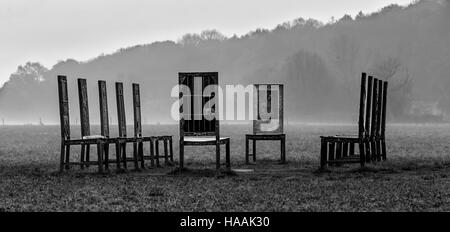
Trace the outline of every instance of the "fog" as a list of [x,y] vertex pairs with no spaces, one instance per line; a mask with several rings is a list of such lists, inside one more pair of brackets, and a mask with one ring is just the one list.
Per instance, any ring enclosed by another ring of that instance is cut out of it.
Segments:
[[326,23],[310,19],[299,18],[270,29],[259,29],[242,36],[227,37],[213,29],[197,34],[188,34],[176,41],[158,42],[120,49],[116,52],[83,62],[71,59],[62,61],[51,67],[45,67],[38,63],[22,64],[0,90],[0,117],[7,123],[37,123],[41,117],[44,123],[59,123],[59,117],[56,75],[66,75],[69,80],[69,91],[71,123],[75,124],[79,117],[76,78],[88,78],[91,123],[99,123],[97,80],[107,80],[109,108],[112,123],[116,122],[116,112],[114,90],[114,81],[124,81],[127,116],[128,123],[132,123],[131,83],[141,83],[141,98],[144,123],[171,122],[170,109],[175,99],[170,96],[171,89],[178,81],[178,72],[197,71],[219,71],[220,84],[285,83],[285,116],[287,122],[357,122],[360,76],[363,71],[390,82],[388,105],[388,122],[441,122],[450,120],[450,1],[422,0],[405,7],[394,5],[388,6],[377,12],[369,14],[360,14],[355,17],[348,16]]

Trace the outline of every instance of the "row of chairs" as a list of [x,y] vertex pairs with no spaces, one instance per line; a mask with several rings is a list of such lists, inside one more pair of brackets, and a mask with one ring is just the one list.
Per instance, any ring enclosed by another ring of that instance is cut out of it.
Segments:
[[[180,168],[184,168],[184,154],[185,146],[216,146],[216,169],[220,170],[221,166],[220,151],[221,145],[225,145],[225,160],[226,170],[229,171],[231,167],[230,154],[230,137],[220,137],[220,120],[210,115],[220,115],[219,110],[220,109],[216,90],[209,92],[203,90],[208,86],[219,86],[218,72],[208,72],[206,73],[179,73],[179,78],[180,94],[179,98],[180,104],[188,101],[192,104],[181,104],[180,108],[180,151],[179,156],[180,164]],[[246,164],[250,164],[249,157],[253,157],[253,161],[256,162],[256,141],[260,140],[269,141],[267,140],[280,141],[281,147],[281,163],[286,163],[285,146],[286,136],[283,131],[283,85],[279,84],[256,84],[256,102],[258,115],[256,120],[253,121],[253,133],[245,135],[246,144],[245,150]],[[270,112],[278,110],[277,118],[263,119],[260,116],[260,107],[267,107],[265,112]],[[253,141],[253,154],[249,153],[249,141]],[[188,93],[184,93],[181,86],[185,86],[189,89]],[[265,95],[260,96],[260,91],[264,89]],[[201,109],[201,112],[194,112],[194,108]],[[270,125],[270,129],[264,129],[266,125]],[[185,108],[191,106],[191,111]],[[276,90],[278,94],[272,93]],[[275,107],[271,108],[273,102]],[[264,100],[263,104],[259,101]]]
[[[98,155],[98,162],[93,162],[99,166],[99,171],[103,172],[103,164],[107,170],[109,162],[115,162],[119,170],[121,161],[126,169],[127,162],[133,161],[136,169],[144,168],[144,160],[150,159],[153,167],[155,159],[159,167],[159,158],[165,158],[166,163],[173,162],[172,136],[157,136],[143,137],[142,133],[139,85],[133,83],[134,137],[127,137],[122,83],[116,83],[117,110],[118,114],[119,138],[109,138],[108,112],[106,94],[106,81],[99,81],[99,90],[101,125],[101,135],[90,135],[86,79],[78,79],[81,126],[81,139],[70,139],[70,130],[68,108],[67,81],[65,76],[58,76],[59,89],[62,138],[61,149],[61,170],[66,169],[71,165],[79,165],[83,167],[92,164],[89,160],[89,146],[93,144],[97,145]],[[321,168],[331,165],[337,165],[345,163],[360,163],[363,167],[366,163],[387,160],[385,138],[387,94],[388,82],[374,78],[363,73],[361,79],[361,85],[358,135],[321,136],[321,154],[320,158]],[[206,73],[179,73],[180,96],[180,113],[179,168],[184,169],[184,154],[185,146],[216,146],[216,169],[219,170],[221,165],[220,150],[221,145],[225,145],[226,151],[226,169],[231,170],[230,151],[230,137],[220,137],[220,120],[215,116],[219,115],[218,89],[208,92],[202,91],[208,86],[219,87],[218,72],[210,72]],[[256,85],[257,93],[258,118],[253,122],[253,134],[246,134],[246,163],[249,164],[249,156],[256,162],[256,140],[279,140],[281,144],[281,163],[286,163],[286,136],[283,131],[283,85],[267,85]],[[278,118],[261,120],[259,113],[260,102],[259,91],[264,86],[266,93],[266,112],[272,111],[271,102],[277,102],[273,99],[271,87],[278,87]],[[71,162],[69,157],[70,145],[82,145],[81,162]],[[108,153],[109,144],[116,144],[116,160],[109,160]],[[126,158],[126,143],[133,143],[133,158]],[[143,142],[150,142],[150,156],[143,156]],[[159,156],[158,141],[164,141],[164,156]],[[253,154],[249,152],[249,140],[253,140]],[[190,93],[184,93],[181,86],[187,86]],[[355,144],[359,144],[359,154],[355,153]],[[192,104],[185,104],[192,108],[187,111],[184,101],[188,101]],[[271,129],[269,132],[263,130],[268,124]],[[201,112],[195,112],[193,108],[200,108]]]
[[[339,165],[347,163],[359,163],[363,167],[367,163],[385,161],[387,157],[385,133],[386,129],[387,102],[388,82],[369,76],[365,73],[362,73],[361,80],[359,120],[358,125],[358,135],[352,135],[321,136],[320,168],[323,169],[330,165]],[[279,102],[278,100],[279,118],[267,120],[262,120],[259,116],[260,111],[259,96],[257,97],[258,117],[253,123],[253,134],[246,134],[246,164],[249,164],[249,157],[253,156],[253,161],[256,161],[256,140],[277,140],[281,141],[281,163],[286,163],[285,146],[286,136],[283,132],[283,85],[264,85],[256,84],[257,95],[261,94],[259,90],[262,86],[279,86]],[[207,141],[203,141],[205,144],[216,145],[217,168],[220,168],[220,144],[224,143],[227,144],[227,167],[229,167],[229,138],[221,138],[219,132],[219,120],[209,121],[202,120],[198,121],[190,120],[188,124],[185,123],[184,119],[180,119],[180,164],[183,168],[184,151],[183,144],[186,140],[185,135],[196,136],[205,136],[203,135],[216,136]],[[187,86],[192,90],[196,88],[195,82],[194,78],[201,78],[200,83],[197,87],[203,87],[212,84],[218,85],[218,73],[179,73],[179,84]],[[278,127],[268,133],[260,130],[260,126],[264,124],[272,126],[274,121]],[[268,112],[275,109],[270,109],[271,95],[270,87],[264,91],[266,91],[267,100],[265,104]],[[249,141],[253,140],[253,154],[249,153]],[[355,154],[355,144],[359,144],[359,154]],[[206,99],[202,102],[207,102],[212,96],[201,96]],[[183,116],[184,109],[183,108],[179,110]],[[180,100],[187,96],[180,95]],[[212,110],[217,113],[218,109]],[[191,144],[198,145],[198,142]],[[205,127],[200,125],[207,125],[211,124]]]
[[[160,159],[164,158],[166,164],[170,165],[173,161],[173,149],[172,136],[168,135],[160,136],[143,136],[142,129],[141,114],[140,93],[139,84],[132,84],[133,98],[134,128],[134,136],[131,137],[127,135],[124,101],[124,96],[123,83],[119,82],[115,82],[118,125],[118,137],[111,137],[109,131],[109,122],[106,81],[98,81],[99,102],[100,114],[100,135],[92,135],[90,131],[88,93],[86,79],[78,78],[78,90],[80,113],[81,137],[76,139],[71,138],[70,128],[69,105],[67,82],[67,76],[58,76],[58,85],[61,131],[61,144],[60,167],[61,172],[68,169],[72,166],[80,166],[82,169],[91,165],[97,165],[99,172],[109,171],[109,163],[115,163],[118,171],[127,171],[127,162],[133,162],[136,170],[145,169],[144,160],[150,160],[151,167],[160,166]],[[75,145],[81,145],[80,162],[73,162],[70,157],[70,148]],[[90,161],[90,146],[97,146],[97,161]],[[116,150],[116,159],[109,159],[109,146],[114,143]],[[127,157],[127,144],[133,144],[133,157]],[[148,142],[150,147],[150,155],[144,155],[143,146],[145,142]],[[161,141],[164,145],[164,156],[159,155],[159,144]]]

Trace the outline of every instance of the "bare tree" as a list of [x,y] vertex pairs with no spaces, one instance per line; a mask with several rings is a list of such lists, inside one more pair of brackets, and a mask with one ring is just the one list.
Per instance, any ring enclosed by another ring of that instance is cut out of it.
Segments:
[[210,40],[217,41],[222,41],[227,39],[227,37],[218,31],[216,30],[206,30],[201,32],[200,36],[203,40],[212,41]]
[[389,111],[391,115],[397,118],[403,117],[407,115],[412,103],[412,85],[413,83],[408,69],[398,58],[388,57],[375,63],[370,70],[370,73],[374,75],[377,78],[389,81],[388,101]]
[[370,69],[370,73],[374,75],[377,78],[385,80],[390,82],[391,86],[390,87],[390,91],[395,91],[406,90],[410,91],[412,86],[412,80],[410,76],[409,69],[401,63],[400,59],[391,57],[386,58],[386,59],[376,62],[374,66]]

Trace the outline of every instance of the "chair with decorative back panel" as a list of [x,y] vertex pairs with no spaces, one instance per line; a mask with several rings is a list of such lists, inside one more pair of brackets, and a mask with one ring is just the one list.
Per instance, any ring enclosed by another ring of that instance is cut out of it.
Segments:
[[[284,85],[280,84],[255,84],[254,87],[255,92],[253,101],[257,103],[255,108],[256,112],[255,116],[257,117],[253,122],[253,134],[247,134],[245,140],[245,158],[246,164],[250,164],[250,157],[252,157],[254,162],[256,162],[256,141],[260,140],[263,141],[280,141],[280,164],[286,164],[286,136],[284,132],[284,106],[283,102],[284,96]],[[249,152],[249,142],[252,141],[252,153]]]
[[219,85],[217,72],[208,72],[206,73],[179,73],[179,83],[180,93],[179,97],[180,103],[180,150],[179,154],[180,158],[179,165],[182,170],[184,167],[184,150],[185,146],[215,146],[216,150],[216,170],[220,170],[221,165],[220,160],[220,146],[225,144],[226,150],[226,169],[231,170],[230,151],[230,138],[220,137],[219,98]]

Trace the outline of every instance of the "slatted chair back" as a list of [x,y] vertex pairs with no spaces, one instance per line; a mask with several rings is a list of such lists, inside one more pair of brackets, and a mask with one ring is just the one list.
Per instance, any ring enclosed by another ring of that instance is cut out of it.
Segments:
[[[347,163],[359,162],[363,166],[367,163],[386,160],[386,145],[384,136],[386,124],[386,110],[388,82],[369,76],[365,73],[362,73],[361,82],[359,115],[358,128],[358,138],[356,141],[354,136],[348,136],[342,135],[325,137],[327,136],[322,136],[321,157],[321,169],[328,164]],[[354,147],[355,144],[359,144],[359,157],[355,156]]]
[[219,140],[219,124],[218,85],[218,72],[210,72],[208,73],[179,73],[180,99],[180,137],[189,136],[216,136],[217,140]]
[[358,129],[358,135],[360,139],[371,139],[375,138],[384,137],[385,132],[386,116],[387,90],[388,82],[369,76],[363,72],[361,80],[360,107]]
[[372,97],[373,81],[373,77],[371,76],[368,77],[367,89],[366,102],[365,121],[365,127],[364,129],[365,133],[364,138],[369,138],[370,136],[371,109],[372,105]]
[[78,89],[79,101],[80,113],[81,137],[90,136],[90,131],[89,112],[88,96],[87,91],[87,84],[86,79],[78,78]]
[[379,79],[378,82],[377,87],[376,102],[377,108],[376,106],[375,121],[375,128],[374,132],[373,137],[379,138],[380,137],[381,127],[382,106],[383,85],[384,80]]
[[376,137],[378,121],[378,86],[379,82],[377,78],[373,78],[373,82],[372,87],[373,85],[372,94],[372,106],[371,115],[370,132],[369,137],[373,139],[374,138]]
[[283,101],[284,97],[284,85],[280,84],[255,84],[255,97],[254,102],[256,102],[256,120],[253,120],[253,134],[282,134],[284,130],[283,126],[284,122],[284,105]]
[[99,82],[98,80],[99,100],[100,111],[101,129],[101,135],[107,137],[105,138],[109,138],[109,118],[108,111],[107,94],[107,90],[106,81],[100,80]]
[[364,138],[366,134],[365,127],[365,118],[366,90],[366,81],[367,77],[366,73],[362,73],[361,81],[360,98],[359,120],[358,123],[358,137],[359,139],[363,139]]
[[116,93],[117,111],[118,125],[119,133],[119,137],[123,138],[127,137],[126,121],[125,112],[124,96],[123,87],[123,83],[117,81],[115,85],[116,89]]
[[383,88],[382,93],[382,99],[379,101],[383,104],[380,107],[381,111],[380,128],[380,138],[385,138],[386,124],[386,119],[387,101],[388,82],[384,81],[382,84]]
[[139,84],[134,83],[133,85],[132,83],[133,101],[134,123],[134,136],[137,137],[142,137],[142,131],[141,112],[140,92],[140,89]]
[[381,80],[377,80],[378,83],[376,89],[374,86],[374,92],[373,96],[377,99],[373,104],[376,104],[375,111],[372,113],[374,118],[372,121],[374,122],[375,126],[375,128],[371,136],[374,138],[384,138],[385,133],[386,121],[386,114],[387,94],[388,82],[386,81]]
[[67,78],[68,77],[59,75],[58,77],[57,75],[58,83],[59,105],[60,116],[61,134],[61,138],[63,141],[70,140],[70,128],[69,107],[68,95],[67,84]]

